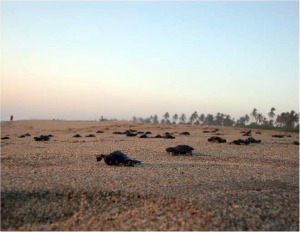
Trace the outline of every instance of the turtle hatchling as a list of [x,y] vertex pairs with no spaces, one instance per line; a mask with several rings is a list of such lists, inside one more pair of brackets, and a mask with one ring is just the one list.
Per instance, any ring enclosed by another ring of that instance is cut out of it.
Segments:
[[38,137],[34,137],[34,140],[37,141],[47,141],[51,138],[48,136],[42,135]]
[[169,132],[166,132],[162,137],[162,138],[169,139],[175,139],[174,135],[173,137]]
[[131,159],[127,156],[127,155],[120,151],[115,151],[107,155],[102,155],[104,154],[98,155],[96,156],[97,162],[102,161],[100,160],[104,159],[104,162],[108,165],[118,165],[133,166],[136,164],[140,163],[142,162],[137,160]]
[[207,141],[211,142],[226,143],[226,139],[222,138],[218,136],[213,136],[207,139],[209,140]]
[[167,152],[172,154],[175,155],[185,154],[189,154],[191,155],[193,150],[195,149],[187,145],[179,145],[175,147],[168,147],[166,150]]

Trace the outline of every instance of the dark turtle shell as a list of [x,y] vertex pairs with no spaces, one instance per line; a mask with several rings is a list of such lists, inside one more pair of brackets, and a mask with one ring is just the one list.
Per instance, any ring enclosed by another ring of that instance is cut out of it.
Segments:
[[126,135],[126,136],[131,137],[137,136],[137,134],[133,133],[129,133],[127,134]]
[[230,142],[230,144],[234,144],[239,145],[243,144],[247,145],[250,143],[246,140],[240,139],[236,139],[238,140],[234,140],[233,142]]
[[252,137],[250,137],[246,139],[246,142],[251,143],[261,143],[261,140],[257,140]]
[[166,132],[162,137],[166,139],[175,139],[175,137],[168,132]]
[[169,147],[165,150],[168,152],[174,154],[172,155],[188,154],[192,154],[192,151],[195,149],[190,146],[186,145],[179,145],[175,147]]
[[95,135],[91,134],[88,135],[84,137],[97,137]]
[[[19,136],[19,138],[24,138],[28,136],[32,136],[28,133],[26,133],[24,134]],[[48,137],[49,137],[49,136],[48,135]]]
[[146,135],[148,134],[143,134],[139,137],[142,138],[150,138]]
[[182,132],[181,131],[180,135],[190,135],[190,133],[186,131]]
[[226,139],[222,138],[218,136],[213,136],[207,139],[209,140],[207,141],[211,142],[226,143]]
[[245,131],[243,132],[243,136],[251,136],[251,130],[247,131]]
[[107,155],[100,155],[96,156],[97,161],[102,161],[100,160],[104,159],[104,162],[108,165],[119,165],[134,166],[134,164],[140,163],[142,162],[137,160],[131,159],[125,154],[120,151],[115,151]]
[[240,139],[235,140],[229,144],[233,144],[233,143],[237,145],[239,145],[243,144],[247,145],[251,143],[261,143],[261,140],[257,140],[252,137],[250,137],[244,140],[242,139]]
[[285,135],[272,135],[272,137],[281,138],[285,137],[283,136]]
[[51,138],[48,136],[46,136],[42,135],[38,137],[34,137],[34,140],[37,141],[47,141]]

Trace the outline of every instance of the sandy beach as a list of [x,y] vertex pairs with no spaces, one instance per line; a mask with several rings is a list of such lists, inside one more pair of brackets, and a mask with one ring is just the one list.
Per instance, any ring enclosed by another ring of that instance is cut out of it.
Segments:
[[[299,147],[292,142],[299,141],[298,133],[259,130],[252,130],[251,136],[262,141],[258,144],[240,145],[228,144],[234,140],[247,138],[241,135],[242,128],[218,127],[219,136],[226,139],[226,143],[211,143],[206,140],[217,133],[212,132],[217,127],[178,125],[158,125],[123,122],[97,122],[32,120],[32,121],[1,122],[1,137],[9,136],[9,139],[1,139],[1,230],[178,230],[299,230]],[[103,161],[96,163],[96,155],[110,153],[118,149],[132,158],[143,162],[132,167],[106,165]],[[118,135],[112,133],[116,131],[124,131],[129,129],[151,133],[150,137],[167,132],[173,133],[174,139],[128,137],[124,134]],[[193,155],[174,155],[166,153],[165,148],[185,144],[194,147]],[[49,141],[35,141],[32,137],[53,134]],[[284,138],[273,138],[274,134],[284,135]],[[19,136],[26,133],[31,135],[20,139]],[[186,130],[191,135],[179,135]],[[82,138],[73,138],[74,134],[80,134]],[[96,137],[84,137],[92,133]]]

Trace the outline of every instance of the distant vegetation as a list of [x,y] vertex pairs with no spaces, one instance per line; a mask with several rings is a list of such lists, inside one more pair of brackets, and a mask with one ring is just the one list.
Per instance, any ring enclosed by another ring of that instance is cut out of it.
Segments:
[[145,118],[133,116],[132,120],[134,122],[148,123],[155,124],[178,124],[197,125],[220,126],[234,126],[251,128],[256,129],[265,129],[295,131],[299,131],[299,113],[297,113],[293,110],[290,112],[284,112],[280,114],[275,113],[276,109],[272,107],[269,112],[267,117],[260,113],[259,113],[255,107],[252,112],[243,116],[236,120],[228,114],[218,113],[216,115],[208,114],[198,114],[196,111],[189,116],[183,113],[179,115],[180,114],[175,113],[172,117],[167,111],[160,120],[156,114]]

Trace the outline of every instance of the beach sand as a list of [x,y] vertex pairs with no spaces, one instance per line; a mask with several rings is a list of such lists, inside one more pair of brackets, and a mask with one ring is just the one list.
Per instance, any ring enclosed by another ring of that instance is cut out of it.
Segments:
[[[228,143],[239,138],[246,139],[240,132],[244,129],[219,127],[220,136],[226,139],[227,143],[210,143],[206,140],[215,133],[203,133],[204,129],[211,131],[217,127],[178,125],[155,125],[125,122],[87,122],[32,120],[32,121],[1,122],[1,137],[10,136],[9,140],[1,140],[1,230],[186,230],[299,230],[299,147],[292,143],[298,140],[298,133],[290,133],[261,130],[261,134],[256,134],[257,130],[252,130],[252,137],[262,140],[262,144],[232,145]],[[108,166],[102,161],[97,163],[95,156],[101,154],[107,154],[116,150],[121,150],[131,158],[143,161],[134,167]],[[116,131],[123,131],[133,129],[140,131],[151,131],[153,136],[167,132],[174,133],[175,139],[145,139],[112,134]],[[185,144],[194,147],[193,155],[174,156],[166,153],[165,148]],[[42,135],[53,134],[49,141],[37,142],[32,137]],[[273,138],[272,134],[290,135],[292,137]],[[31,137],[19,138],[24,133],[30,133]],[[190,136],[178,135],[184,131],[190,132]],[[82,138],[73,138],[73,134],[82,134]],[[87,138],[87,134],[93,134],[97,137]],[[105,133],[95,133],[100,129]]]

